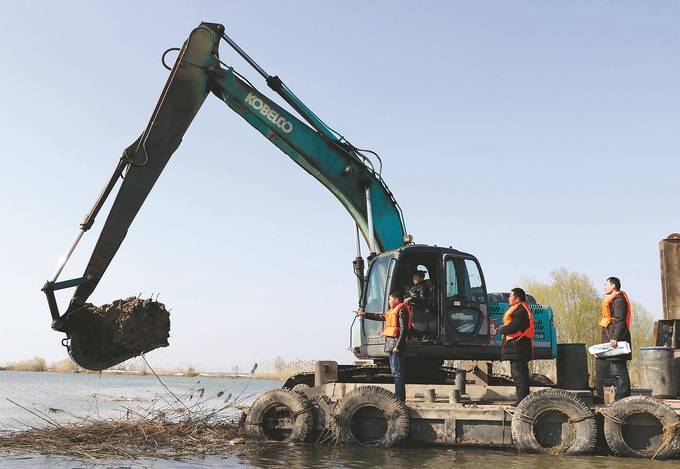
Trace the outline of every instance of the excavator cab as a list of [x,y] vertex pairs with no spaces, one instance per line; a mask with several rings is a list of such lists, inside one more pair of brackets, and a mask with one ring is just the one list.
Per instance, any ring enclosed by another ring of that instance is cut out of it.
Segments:
[[[412,283],[413,274],[418,270],[427,272],[429,286],[432,292],[430,305],[411,308],[413,328],[410,332],[409,345],[405,351],[406,356],[425,357],[436,357],[442,359],[455,359],[489,343],[488,299],[483,274],[478,261],[474,256],[451,248],[421,245],[408,245],[395,250],[388,251],[377,256],[371,262],[359,305],[367,312],[379,313],[388,309],[387,302],[390,291],[407,292]],[[358,358],[377,358],[388,356],[384,349],[385,338],[381,336],[382,322],[362,319],[358,327],[353,328],[352,349]]]

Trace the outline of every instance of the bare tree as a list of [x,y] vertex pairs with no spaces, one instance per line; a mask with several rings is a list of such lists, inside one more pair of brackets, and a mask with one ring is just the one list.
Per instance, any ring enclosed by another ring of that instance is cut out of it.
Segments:
[[653,333],[653,318],[650,312],[639,303],[631,300],[632,306],[631,329],[631,339],[633,347],[633,358],[629,365],[630,377],[633,384],[639,384],[640,373],[639,366],[639,349],[643,347],[647,347],[654,344]]

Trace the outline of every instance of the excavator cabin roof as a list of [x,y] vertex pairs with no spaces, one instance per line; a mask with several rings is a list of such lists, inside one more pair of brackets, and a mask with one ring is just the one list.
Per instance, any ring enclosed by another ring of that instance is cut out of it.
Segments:
[[443,247],[434,245],[418,244],[408,244],[392,250],[381,253],[380,256],[391,255],[396,256],[408,252],[418,252],[431,254],[438,253],[442,255],[448,254],[473,258],[477,259],[474,255],[449,247]]

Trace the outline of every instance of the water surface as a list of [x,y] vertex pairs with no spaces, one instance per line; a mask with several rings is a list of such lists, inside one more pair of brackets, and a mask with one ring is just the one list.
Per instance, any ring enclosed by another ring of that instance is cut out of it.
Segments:
[[[513,450],[492,450],[473,448],[453,448],[427,447],[387,449],[343,448],[328,446],[271,444],[256,448],[235,447],[233,453],[223,455],[177,461],[145,459],[135,460],[84,460],[58,456],[0,454],[0,468],[122,469],[127,468],[174,469],[223,468],[262,468],[279,467],[288,469],[317,468],[395,468],[442,469],[451,467],[477,469],[489,468],[494,469],[596,469],[605,468],[638,469],[668,469],[680,467],[679,461],[654,461],[618,458],[604,456],[576,457],[537,455],[521,455]],[[168,390],[153,376],[71,374],[16,372],[0,372],[0,428],[22,429],[29,425],[47,425],[40,418],[10,403],[6,398],[12,399],[33,412],[44,412],[47,416],[60,422],[79,421],[85,415],[97,415],[104,418],[125,416],[130,410],[144,410],[160,396],[168,397]],[[232,400],[237,399],[240,406],[248,406],[261,391],[282,386],[282,382],[239,379],[162,377],[162,381],[173,393],[187,397],[193,396],[190,402],[195,402],[202,387],[205,405],[219,408],[230,393]],[[228,410],[230,417],[238,418],[240,414],[239,405]]]

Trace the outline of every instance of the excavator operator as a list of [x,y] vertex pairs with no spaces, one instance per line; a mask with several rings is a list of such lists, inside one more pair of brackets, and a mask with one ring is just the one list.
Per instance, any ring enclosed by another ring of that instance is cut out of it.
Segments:
[[412,284],[408,289],[405,303],[411,305],[413,308],[429,312],[432,302],[432,289],[430,283],[425,280],[426,271],[416,270],[412,277]]
[[[427,339],[430,332],[429,323],[432,319],[432,287],[431,282],[425,280],[426,272],[422,270],[415,270],[412,276],[412,285],[408,286],[406,296],[404,303],[411,307],[414,318],[414,329],[412,332],[414,338]],[[423,321],[426,326],[422,327]]]

